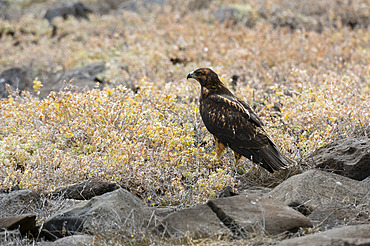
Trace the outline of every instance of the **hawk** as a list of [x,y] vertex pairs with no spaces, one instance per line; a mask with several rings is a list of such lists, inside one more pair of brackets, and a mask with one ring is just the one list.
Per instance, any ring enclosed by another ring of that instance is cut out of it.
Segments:
[[293,161],[281,154],[277,147],[264,130],[262,122],[250,106],[245,102],[234,95],[220,80],[215,72],[208,68],[200,68],[187,75],[187,79],[192,78],[198,81],[201,86],[201,91],[199,109],[202,119],[208,131],[213,135],[216,145],[217,158],[219,159],[224,150],[229,147],[233,150],[236,164],[243,155],[255,163],[260,165],[271,173],[286,166],[294,163]]

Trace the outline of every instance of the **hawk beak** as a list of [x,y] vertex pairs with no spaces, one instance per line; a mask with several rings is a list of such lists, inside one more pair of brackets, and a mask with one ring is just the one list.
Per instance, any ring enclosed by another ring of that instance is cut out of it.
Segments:
[[192,78],[196,78],[193,72],[192,72],[187,75],[187,79]]

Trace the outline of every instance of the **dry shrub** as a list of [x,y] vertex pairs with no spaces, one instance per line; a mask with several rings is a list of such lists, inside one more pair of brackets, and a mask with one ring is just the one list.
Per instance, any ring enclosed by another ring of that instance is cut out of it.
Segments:
[[[7,187],[17,181],[21,187],[42,190],[51,190],[57,186],[93,178],[115,181],[144,198],[148,198],[150,203],[160,203],[178,204],[186,199],[190,202],[204,199],[225,185],[232,185],[233,178],[225,175],[224,171],[208,172],[206,162],[211,158],[195,145],[194,126],[199,123],[199,118],[195,116],[195,103],[179,104],[174,95],[167,90],[163,91],[156,90],[143,79],[140,83],[140,91],[136,94],[124,87],[118,87],[114,89],[94,90],[83,93],[62,92],[58,94],[52,92],[47,98],[40,101],[26,93],[23,97],[11,98],[1,103],[2,121],[1,154],[3,186]],[[216,178],[215,182],[206,182],[208,175]],[[191,197],[186,196],[191,193]]]
[[[253,30],[238,24],[230,27],[214,22],[210,8],[189,12],[168,5],[162,9],[143,14],[126,11],[114,15],[98,16],[91,15],[89,21],[70,18],[65,21],[57,20],[58,36],[51,38],[51,30],[46,21],[35,15],[27,14],[17,21],[0,20],[0,25],[7,29],[11,28],[14,35],[1,36],[0,63],[4,68],[33,64],[34,76],[38,75],[44,87],[48,86],[48,74],[103,60],[109,63],[104,78],[110,82],[106,89],[74,93],[68,91],[54,92],[43,100],[26,93],[19,97],[14,95],[0,102],[0,175],[1,187],[8,188],[14,185],[44,191],[53,190],[56,186],[65,185],[93,178],[117,182],[152,204],[190,204],[211,198],[226,185],[236,186],[240,175],[252,184],[273,186],[295,173],[300,172],[308,167],[301,165],[271,175],[245,159],[235,168],[231,152],[227,152],[220,163],[213,163],[214,145],[199,116],[197,101],[200,86],[195,82],[185,80],[187,73],[199,67],[212,67],[231,89],[230,78],[238,74],[239,80],[234,89],[237,95],[251,103],[266,124],[266,130],[286,155],[299,161],[319,147],[336,139],[367,135],[369,108],[368,29],[323,28],[322,34],[299,30],[293,33],[287,28],[276,28],[265,22],[257,22]],[[140,88],[136,94],[126,87]],[[170,58],[183,62],[173,63]],[[41,84],[35,83],[35,91]]]

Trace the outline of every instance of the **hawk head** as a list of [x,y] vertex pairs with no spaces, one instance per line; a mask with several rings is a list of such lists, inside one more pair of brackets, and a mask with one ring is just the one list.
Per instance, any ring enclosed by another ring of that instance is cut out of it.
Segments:
[[192,72],[187,75],[187,79],[191,78],[195,79],[199,82],[201,86],[206,88],[210,90],[221,85],[222,83],[219,79],[217,74],[212,70],[209,68],[200,68]]

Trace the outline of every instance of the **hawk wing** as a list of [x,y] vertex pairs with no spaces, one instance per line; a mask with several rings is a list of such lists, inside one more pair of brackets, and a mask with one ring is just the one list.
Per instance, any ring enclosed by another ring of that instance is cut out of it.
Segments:
[[200,103],[200,112],[204,123],[209,132],[216,136],[221,142],[230,147],[232,146],[236,146],[248,148],[259,149],[269,144],[269,140],[261,126],[260,121],[256,115],[250,113],[238,99],[229,96],[221,95],[210,95]]
[[256,163],[261,165],[269,171],[272,172],[288,164],[292,161],[283,156],[277,149],[274,143],[269,138],[267,134],[263,129],[261,120],[255,114],[246,103],[235,97],[224,95],[213,94],[208,96],[200,102],[200,112],[204,123],[209,132],[215,136],[220,142],[229,147],[235,152],[244,156]]

